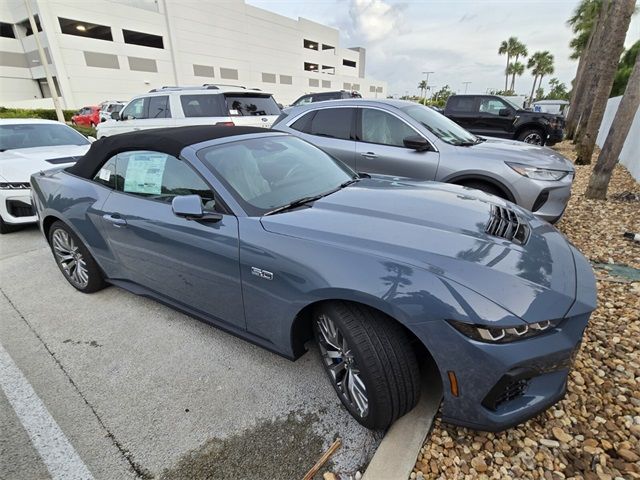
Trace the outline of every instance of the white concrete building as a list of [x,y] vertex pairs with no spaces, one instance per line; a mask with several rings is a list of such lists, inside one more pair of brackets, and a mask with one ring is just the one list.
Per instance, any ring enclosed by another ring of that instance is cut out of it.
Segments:
[[[107,100],[128,100],[133,96],[164,85],[200,85],[206,83],[221,83],[257,88],[273,93],[278,102],[288,104],[304,93],[338,90],[358,90],[366,97],[385,98],[387,93],[386,83],[365,78],[365,48],[340,48],[338,30],[301,18],[295,20],[248,5],[241,0],[28,0],[42,30],[39,34],[65,107],[73,109]],[[0,106],[14,106],[52,108],[49,88],[28,19],[24,0],[0,0]]]

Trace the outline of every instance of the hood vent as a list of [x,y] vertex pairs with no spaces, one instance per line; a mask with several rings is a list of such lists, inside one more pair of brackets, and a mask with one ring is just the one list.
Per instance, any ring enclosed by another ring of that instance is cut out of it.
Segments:
[[524,244],[528,239],[530,232],[530,226],[512,210],[508,208],[493,204],[491,208],[490,218],[485,228],[485,232],[493,236],[506,239],[520,245]]
[[45,160],[49,163],[57,165],[58,164],[62,164],[73,163],[77,162],[77,161],[79,157],[75,156],[70,156],[72,157],[64,157]]

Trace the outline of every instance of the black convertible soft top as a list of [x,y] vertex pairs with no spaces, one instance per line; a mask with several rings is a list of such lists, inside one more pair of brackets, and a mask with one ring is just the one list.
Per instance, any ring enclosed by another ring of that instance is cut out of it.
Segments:
[[191,126],[153,129],[126,133],[101,138],[93,143],[87,153],[77,161],[75,165],[67,168],[68,172],[84,178],[92,178],[105,161],[120,152],[138,150],[148,150],[165,153],[177,157],[185,147],[209,140],[233,136],[271,132],[271,130],[255,127],[199,125],[201,126]]

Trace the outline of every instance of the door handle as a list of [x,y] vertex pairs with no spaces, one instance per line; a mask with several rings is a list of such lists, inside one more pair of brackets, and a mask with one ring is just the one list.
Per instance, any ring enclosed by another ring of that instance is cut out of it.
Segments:
[[126,226],[127,224],[126,220],[116,213],[112,214],[105,214],[103,215],[103,219],[113,224],[114,226],[119,227]]
[[377,155],[373,152],[364,152],[360,155],[366,158],[377,158]]

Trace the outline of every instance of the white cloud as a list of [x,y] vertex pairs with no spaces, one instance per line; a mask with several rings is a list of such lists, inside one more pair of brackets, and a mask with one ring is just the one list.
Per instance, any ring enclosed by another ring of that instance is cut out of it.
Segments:
[[382,0],[350,0],[349,13],[351,24],[350,37],[372,43],[388,38],[389,35],[398,33],[403,30],[404,20],[403,16],[404,4],[398,4],[392,5]]

